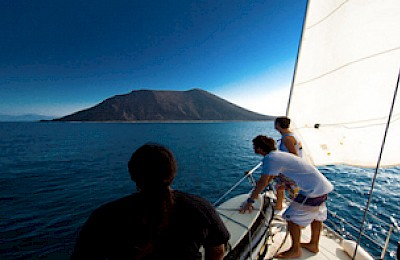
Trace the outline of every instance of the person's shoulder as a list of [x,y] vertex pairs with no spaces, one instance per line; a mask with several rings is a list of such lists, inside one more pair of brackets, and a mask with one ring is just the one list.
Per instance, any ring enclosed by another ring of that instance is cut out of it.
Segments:
[[288,152],[278,151],[280,150],[276,150],[271,152],[264,158],[270,162],[275,162],[286,161],[284,162],[291,161],[297,161],[300,157]]
[[213,205],[207,200],[206,199],[196,195],[183,192],[179,191],[174,191],[175,199],[175,201],[180,209],[184,209],[189,212],[195,212],[205,214],[215,211],[215,209]]
[[271,155],[271,157],[281,158],[292,157],[297,157],[297,156],[292,154],[292,153],[276,150],[270,153]]
[[272,159],[283,157],[286,157],[284,156],[288,153],[278,150],[274,150],[270,152],[265,156],[265,158]]
[[297,139],[295,135],[294,134],[290,134],[286,136],[287,137],[283,139],[285,140],[283,141],[291,143],[296,143],[297,141]]
[[208,223],[207,225],[211,223],[215,223],[216,219],[218,218],[218,214],[214,206],[207,200],[199,196],[191,194],[178,191],[174,191],[175,199],[176,204],[175,211],[179,215],[185,216],[185,217],[193,220],[198,221],[199,225],[204,225],[204,223]]
[[176,190],[174,192],[175,198],[178,202],[194,204],[198,204],[211,205],[209,201],[197,195],[192,194]]
[[133,204],[137,203],[138,198],[137,194],[132,194],[127,196],[105,203],[93,211],[93,215],[114,215],[120,211],[125,210],[123,209],[130,208]]
[[289,137],[293,136],[293,133],[284,133],[286,134],[282,134],[281,138],[284,139],[287,137]]

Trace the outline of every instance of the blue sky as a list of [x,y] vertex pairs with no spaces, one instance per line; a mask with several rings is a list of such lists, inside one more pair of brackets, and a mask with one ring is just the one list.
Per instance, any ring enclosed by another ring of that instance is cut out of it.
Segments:
[[55,116],[62,116],[94,105],[109,97],[140,89],[169,90],[188,90],[194,88],[201,88],[248,109],[265,114],[279,115],[285,112],[307,0],[278,0],[252,1],[244,0],[198,1],[186,0],[132,1],[111,1],[1,0],[0,5],[0,30],[2,37],[0,44],[0,114],[10,114],[15,115],[32,113]]

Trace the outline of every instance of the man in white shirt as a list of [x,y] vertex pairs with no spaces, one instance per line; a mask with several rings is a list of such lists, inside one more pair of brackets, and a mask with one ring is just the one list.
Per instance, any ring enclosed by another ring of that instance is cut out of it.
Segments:
[[[252,211],[254,201],[275,176],[282,174],[291,179],[299,186],[300,192],[284,213],[283,217],[287,220],[289,232],[292,239],[292,245],[290,249],[276,256],[278,258],[298,258],[302,255],[301,246],[316,254],[319,250],[318,244],[323,221],[327,219],[327,211],[325,203],[327,198],[327,194],[333,190],[333,186],[318,169],[301,158],[289,153],[276,151],[275,140],[266,136],[260,135],[253,139],[254,152],[263,156],[263,163],[262,174],[246,204],[241,208],[241,212]],[[301,228],[311,224],[311,242],[300,245]]]

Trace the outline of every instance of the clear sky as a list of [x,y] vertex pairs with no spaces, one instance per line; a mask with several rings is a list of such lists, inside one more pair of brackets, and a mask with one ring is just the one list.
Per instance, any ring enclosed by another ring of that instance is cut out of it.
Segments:
[[250,110],[269,115],[283,115],[285,111],[306,7],[306,0],[213,0],[205,1],[183,0],[121,0],[77,0],[1,0],[0,5],[0,114],[18,115],[31,113],[55,116],[63,116],[94,105],[109,97],[140,89],[167,90],[188,90],[194,88],[201,88]]

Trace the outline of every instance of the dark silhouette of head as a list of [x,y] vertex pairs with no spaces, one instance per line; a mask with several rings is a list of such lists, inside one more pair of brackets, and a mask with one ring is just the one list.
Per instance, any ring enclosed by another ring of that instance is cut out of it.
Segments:
[[287,117],[277,117],[275,120],[275,125],[277,125],[278,124],[281,128],[286,129],[287,129],[291,126],[290,125],[291,120]]
[[259,135],[252,140],[255,151],[258,149],[260,149],[266,154],[270,153],[272,151],[276,150],[275,141],[275,140],[269,137],[263,135]]
[[147,232],[143,239],[141,246],[136,248],[139,252],[136,259],[141,259],[150,256],[157,246],[157,241],[162,231],[168,228],[170,221],[171,213],[175,205],[173,192],[170,188],[176,174],[176,162],[171,151],[164,147],[158,144],[145,144],[135,151],[132,155],[128,165],[129,172],[132,180],[135,182],[139,192],[138,196],[139,200],[138,213],[141,217],[141,224]]
[[134,181],[141,192],[155,192],[163,190],[170,187],[176,175],[176,162],[172,152],[165,147],[158,144],[145,144],[138,149],[133,153],[128,165],[131,178]]

